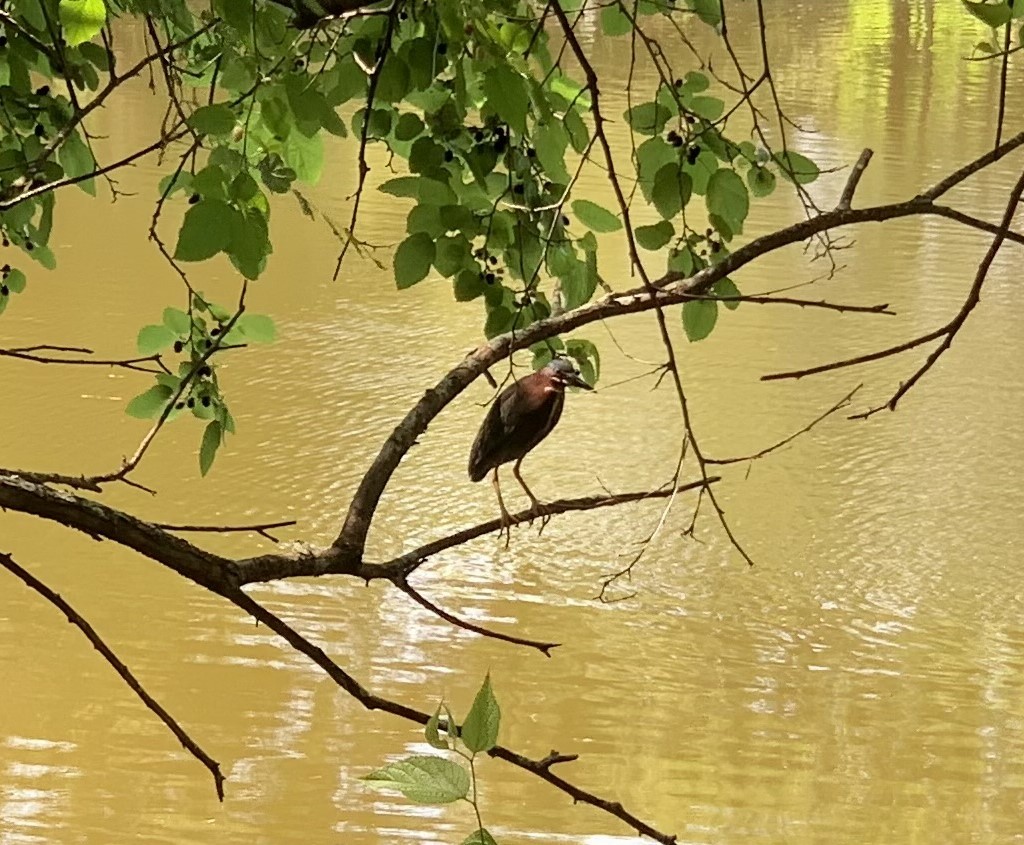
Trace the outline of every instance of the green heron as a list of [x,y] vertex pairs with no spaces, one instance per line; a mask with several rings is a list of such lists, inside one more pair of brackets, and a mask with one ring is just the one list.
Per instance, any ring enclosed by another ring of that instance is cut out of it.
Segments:
[[514,461],[513,474],[529,498],[535,510],[540,510],[540,503],[520,475],[520,465],[525,456],[541,442],[557,425],[563,409],[565,387],[572,386],[593,390],[571,362],[563,358],[555,358],[543,368],[505,388],[491,405],[474,442],[469,459],[469,477],[474,483],[482,480],[490,469],[494,470],[492,480],[501,511],[502,526],[506,529],[511,523],[511,518],[504,504],[500,489],[498,470],[500,465]]

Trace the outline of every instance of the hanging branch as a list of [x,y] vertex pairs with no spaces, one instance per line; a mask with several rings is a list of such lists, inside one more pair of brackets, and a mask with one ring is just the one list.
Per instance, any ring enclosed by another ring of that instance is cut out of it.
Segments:
[[157,716],[187,751],[207,768],[212,775],[218,799],[223,803],[225,778],[220,769],[219,763],[209,756],[185,730],[144,688],[128,668],[82,616],[75,611],[68,602],[33,575],[15,562],[10,555],[0,552],[0,565],[19,578],[29,587],[63,612],[69,622],[77,627],[121,678],[136,694],[147,708]]

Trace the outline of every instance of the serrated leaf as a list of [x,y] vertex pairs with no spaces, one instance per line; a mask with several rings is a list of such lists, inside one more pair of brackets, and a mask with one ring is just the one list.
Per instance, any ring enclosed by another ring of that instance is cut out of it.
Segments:
[[90,40],[98,34],[105,23],[106,17],[106,8],[104,0],[61,0],[57,9],[65,40],[69,46],[75,46]]
[[475,753],[489,750],[496,744],[500,723],[500,708],[493,693],[488,673],[476,696],[470,711],[462,727],[462,740],[467,749]]
[[145,355],[151,355],[172,344],[176,338],[176,333],[164,325],[147,325],[140,330],[137,337],[137,347],[140,354]]
[[449,749],[450,745],[447,739],[442,739],[439,733],[439,720],[441,709],[441,705],[439,704],[433,715],[428,721],[425,727],[425,738],[430,745],[435,748],[445,750]]
[[599,205],[589,200],[581,199],[572,201],[571,207],[574,214],[583,225],[595,232],[606,233],[617,231],[622,228],[622,222],[616,215]]
[[216,136],[228,135],[234,130],[236,123],[235,115],[227,105],[221,104],[202,106],[196,110],[188,117],[188,123],[197,133]]
[[243,313],[234,325],[248,340],[263,343],[269,343],[274,341],[276,337],[276,327],[271,317],[264,315]]
[[810,159],[798,153],[791,151],[777,153],[772,157],[786,178],[798,184],[808,184],[816,180],[820,173],[818,166]]
[[324,157],[322,136],[318,134],[308,137],[301,132],[291,132],[285,142],[284,147],[285,157],[299,180],[313,185],[319,180],[323,167]]
[[184,336],[189,334],[191,327],[191,320],[186,312],[179,309],[169,307],[164,309],[162,317],[164,326],[178,336]]
[[656,224],[637,227],[634,233],[638,244],[646,250],[655,251],[665,246],[675,235],[675,231],[673,225],[665,219]]
[[496,841],[490,833],[484,828],[480,828],[472,833],[462,841],[461,845],[497,845]]
[[742,225],[749,211],[749,195],[743,180],[735,171],[728,169],[718,169],[709,179],[706,196],[706,203],[709,213],[720,216],[727,224],[732,233],[742,233]]
[[173,393],[171,388],[163,384],[157,384],[132,399],[126,407],[126,414],[137,419],[150,419],[156,416],[161,412]]
[[395,253],[394,262],[394,271],[397,287],[403,290],[416,284],[427,276],[436,254],[436,246],[434,240],[426,232],[418,232],[411,235],[400,244]]
[[699,341],[707,337],[712,331],[717,321],[718,311],[718,303],[713,300],[690,300],[685,303],[682,310],[682,320],[685,333],[691,342]]
[[414,802],[426,804],[446,804],[465,798],[469,793],[470,779],[465,769],[452,761],[437,756],[412,756],[381,768],[361,778],[375,786],[395,789]]
[[199,455],[200,475],[205,476],[211,467],[223,438],[222,427],[219,421],[213,420],[206,426],[201,443]]
[[179,235],[174,257],[182,261],[200,261],[210,258],[227,247],[231,237],[231,220],[234,210],[226,203],[220,200],[204,200],[187,209]]
[[1007,23],[1011,18],[1013,9],[1003,0],[997,3],[973,2],[969,0],[962,0],[963,4],[971,15],[995,29]]

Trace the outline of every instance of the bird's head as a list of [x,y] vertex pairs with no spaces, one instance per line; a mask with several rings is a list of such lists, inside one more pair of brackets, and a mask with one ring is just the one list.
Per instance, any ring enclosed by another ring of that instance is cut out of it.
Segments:
[[593,390],[592,386],[583,379],[579,371],[571,361],[565,358],[556,357],[542,370],[548,377],[552,389],[562,391],[569,386],[578,387],[587,390]]

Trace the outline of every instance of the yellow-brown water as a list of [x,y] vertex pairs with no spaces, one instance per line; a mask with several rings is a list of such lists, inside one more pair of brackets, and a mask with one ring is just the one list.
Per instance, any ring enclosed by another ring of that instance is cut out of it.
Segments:
[[[503,630],[564,643],[551,660],[451,628],[383,585],[300,580],[254,591],[374,690],[427,709],[444,696],[462,713],[488,670],[504,710],[503,742],[537,757],[554,748],[582,755],[563,772],[690,843],[1024,842],[1024,577],[1020,576],[1022,415],[1019,248],[1008,246],[994,267],[983,301],[949,353],[899,408],[866,422],[830,421],[766,461],[731,469],[719,493],[739,535],[759,564],[748,570],[709,517],[698,522],[699,544],[678,536],[689,515],[683,502],[634,574],[635,599],[611,606],[593,602],[603,573],[618,567],[659,517],[654,505],[555,519],[541,538],[522,528],[507,553],[490,537],[433,559],[417,573],[419,588],[445,607]],[[225,767],[228,799],[219,806],[208,777],[55,610],[8,577],[0,589],[0,843],[380,843],[461,841],[472,823],[466,808],[427,809],[369,790],[357,778],[389,757],[422,749],[419,731],[393,718],[365,712],[309,664],[222,602],[128,551],[11,513],[0,515],[0,545],[63,594],[117,650],[146,686]],[[138,476],[160,495],[112,488],[103,499],[154,520],[220,523],[296,517],[289,540],[329,541],[361,473],[403,411],[480,337],[480,304],[453,305],[448,283],[433,280],[398,294],[389,273],[355,257],[338,283],[329,282],[336,246],[285,199],[274,210],[275,254],[249,305],[278,318],[281,342],[239,354],[223,372],[240,431],[203,481],[194,457],[201,429],[181,421],[162,434]],[[792,117],[812,130],[798,141],[826,165],[849,165],[866,145],[876,150],[858,201],[904,199],[992,144],[996,78],[992,66],[962,60],[985,31],[970,24],[958,4],[807,1],[770,10],[775,71]],[[760,374],[858,353],[943,323],[957,308],[988,239],[931,219],[861,228],[841,275],[810,293],[836,300],[893,304],[899,318],[815,313],[744,305],[699,346],[676,337],[697,430],[709,454],[746,454],[799,428],[862,380],[861,407],[883,399],[922,360],[915,356],[796,383],[760,384]],[[3,343],[77,342],[111,354],[128,353],[133,333],[181,295],[173,275],[145,239],[155,182],[153,162],[123,178],[142,195],[112,205],[62,193],[55,237],[60,271],[33,275],[28,293],[1,321]],[[604,350],[601,392],[570,397],[563,423],[525,465],[536,492],[549,498],[658,484],[670,474],[679,433],[672,393],[643,381],[610,387],[641,370],[596,326],[584,332]],[[2,465],[71,472],[111,470],[145,429],[121,412],[146,377],[3,362]],[[402,465],[377,514],[371,552],[390,553],[494,514],[490,489],[467,483],[464,459],[489,392],[479,384],[447,410]],[[624,826],[495,761],[482,764],[484,820],[502,841],[628,841]],[[795,247],[738,275],[747,293],[809,280],[822,271]],[[143,93],[97,128],[116,152],[145,139],[161,106]],[[341,219],[352,187],[352,150],[338,143],[321,186],[309,195]],[[396,243],[403,228],[393,201],[368,195],[361,231],[370,242]],[[988,176],[956,193],[958,203],[995,220],[1008,190],[1006,180]],[[612,324],[622,348],[642,360],[661,360],[651,317]],[[797,219],[799,205],[784,192],[756,204],[748,235]],[[612,115],[626,48],[598,45]],[[196,273],[206,291],[230,297],[235,281],[225,261]],[[271,547],[260,540],[216,538],[209,545],[237,555]],[[817,185],[817,196],[833,202],[844,173]],[[731,28],[746,57],[755,49],[739,18]],[[609,258],[602,272],[625,285],[627,266]]]

